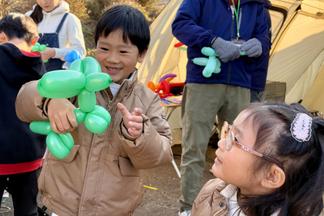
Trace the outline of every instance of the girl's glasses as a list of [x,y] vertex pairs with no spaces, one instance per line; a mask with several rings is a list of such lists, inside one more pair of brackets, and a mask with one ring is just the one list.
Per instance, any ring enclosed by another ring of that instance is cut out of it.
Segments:
[[264,159],[279,166],[279,167],[283,169],[283,167],[282,163],[278,160],[272,157],[261,153],[248,146],[239,143],[233,132],[232,127],[231,125],[230,125],[225,121],[222,128],[221,133],[221,139],[224,139],[225,141],[225,149],[228,151],[230,151],[233,145],[234,144],[244,151],[252,154],[259,157]]

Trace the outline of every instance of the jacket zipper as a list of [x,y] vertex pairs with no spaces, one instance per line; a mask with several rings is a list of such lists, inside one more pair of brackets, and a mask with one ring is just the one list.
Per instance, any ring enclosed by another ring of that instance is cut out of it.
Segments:
[[[232,16],[231,25],[230,37],[231,41],[233,39],[234,29],[234,22],[235,16],[234,18],[234,13],[230,5],[228,6],[230,13],[231,11],[231,18]],[[227,79],[227,83],[229,83],[231,78],[231,71],[232,73],[231,66],[231,62],[228,62],[228,72]]]
[[89,167],[89,163],[91,162],[90,158],[91,156],[91,152],[93,148],[94,142],[94,136],[96,135],[92,134],[91,141],[90,149],[89,150],[89,154],[87,160],[88,162],[86,166],[84,179],[83,186],[80,198],[80,202],[78,207],[79,211],[78,209],[78,215],[84,215],[80,213],[82,212],[82,209],[83,211],[82,207],[85,200],[84,195],[85,197],[86,187],[87,182],[86,180],[88,175]]

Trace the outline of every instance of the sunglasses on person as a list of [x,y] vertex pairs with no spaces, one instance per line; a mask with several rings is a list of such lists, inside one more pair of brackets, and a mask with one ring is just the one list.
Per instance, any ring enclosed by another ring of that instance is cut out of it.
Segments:
[[221,139],[225,140],[225,149],[226,151],[230,151],[233,145],[235,145],[244,151],[254,155],[268,161],[268,162],[273,163],[277,165],[281,168],[283,169],[283,167],[282,163],[278,160],[270,156],[259,152],[250,147],[240,143],[235,136],[234,132],[233,131],[233,126],[229,124],[225,121],[222,127],[221,132]]

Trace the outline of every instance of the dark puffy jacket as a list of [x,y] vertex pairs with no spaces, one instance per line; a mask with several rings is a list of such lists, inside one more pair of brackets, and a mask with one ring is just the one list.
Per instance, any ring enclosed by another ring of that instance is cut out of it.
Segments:
[[40,142],[42,138],[38,135],[32,133],[27,124],[20,121],[16,115],[15,108],[15,103],[16,97],[21,86],[28,81],[39,79],[44,71],[44,67],[40,57],[29,57],[25,55],[15,46],[9,43],[0,45],[0,84],[1,100],[0,111],[0,164],[12,164],[26,162],[30,162],[42,158],[45,149],[44,140]]

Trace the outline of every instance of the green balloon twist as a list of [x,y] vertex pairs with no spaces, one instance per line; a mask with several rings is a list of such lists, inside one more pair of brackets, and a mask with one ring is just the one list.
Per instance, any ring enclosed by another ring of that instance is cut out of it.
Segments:
[[37,41],[34,46],[33,46],[31,51],[34,52],[41,52],[46,50],[47,46],[43,44],[38,43]]
[[[36,42],[34,46],[32,47],[31,51],[34,52],[42,52],[46,50],[47,48],[47,46],[43,44],[41,44],[37,42]],[[45,63],[46,63],[49,61],[47,60],[42,61]]]
[[[79,108],[75,109],[74,111],[78,124],[84,123],[86,128],[92,133],[101,134],[107,129],[111,121],[111,117],[108,111],[103,107],[96,105],[96,96],[95,92],[105,89],[112,83],[112,81],[109,75],[101,72],[101,68],[98,62],[93,57],[86,57],[83,59],[78,59],[71,64],[68,70],[57,70],[46,73],[38,82],[37,89],[40,95],[47,98],[68,98],[77,96]],[[35,121],[30,124],[30,129],[35,133],[47,135],[46,143],[49,150],[57,159],[63,159],[68,156],[74,144],[73,136],[70,133],[58,134],[51,130],[49,121]]]

